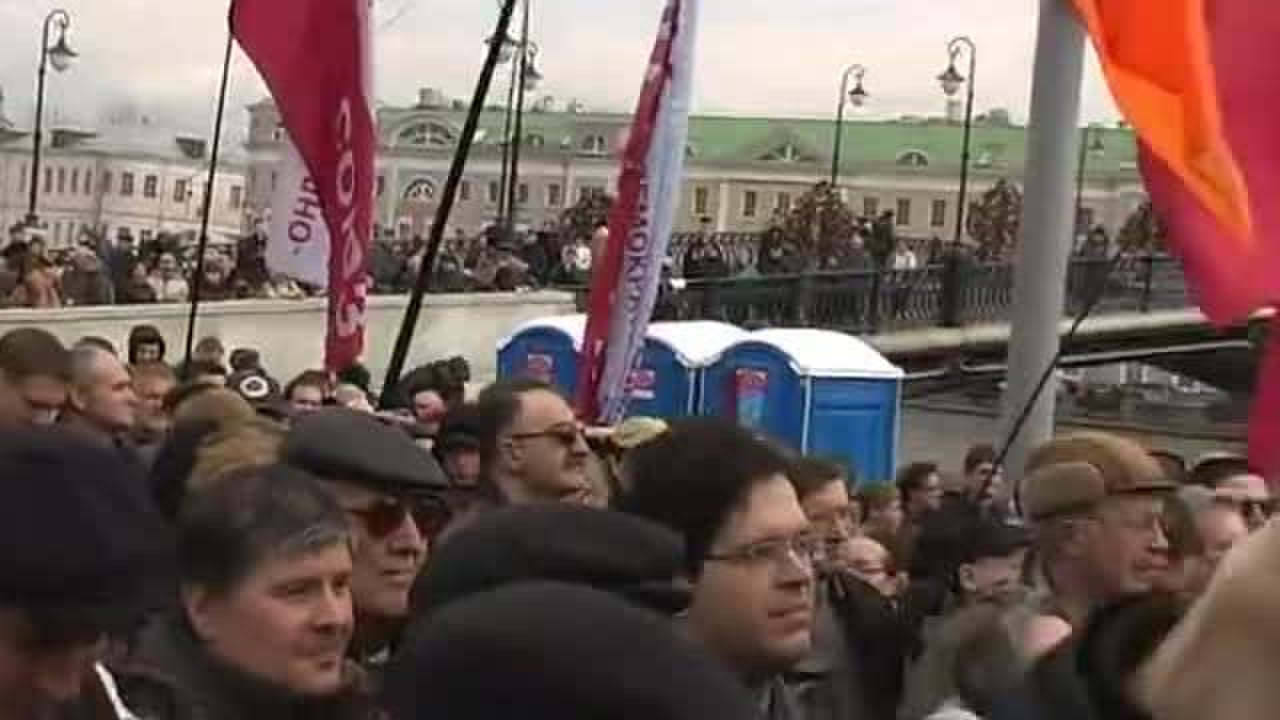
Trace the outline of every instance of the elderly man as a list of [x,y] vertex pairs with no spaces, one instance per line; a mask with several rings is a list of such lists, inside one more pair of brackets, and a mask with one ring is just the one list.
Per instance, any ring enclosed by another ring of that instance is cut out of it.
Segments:
[[0,336],[0,429],[7,430],[16,426],[31,424],[53,424],[66,401],[70,360],[68,352],[59,340],[45,330],[34,328],[19,328]]
[[426,558],[429,541],[420,516],[426,496],[444,490],[449,485],[434,457],[419,447],[401,430],[382,423],[372,415],[343,408],[326,408],[297,418],[283,448],[284,463],[310,473],[325,482],[352,522],[355,551],[351,588],[357,618],[351,653],[367,669],[380,670],[409,618],[410,591]]
[[77,430],[93,441],[105,446],[116,446],[125,441],[134,428],[137,419],[138,403],[131,376],[119,358],[95,345],[85,343],[77,346],[71,350],[71,383],[68,401],[62,420],[63,424]]

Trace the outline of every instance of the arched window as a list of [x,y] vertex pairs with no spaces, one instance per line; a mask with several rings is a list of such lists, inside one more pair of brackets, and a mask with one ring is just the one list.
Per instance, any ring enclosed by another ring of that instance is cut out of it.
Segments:
[[413,181],[408,185],[403,194],[403,199],[407,201],[428,202],[434,199],[435,191],[435,186],[429,179],[418,179]]
[[910,167],[927,167],[929,164],[928,156],[923,152],[918,150],[908,150],[899,155],[896,162],[897,166]]
[[580,145],[581,149],[584,154],[595,155],[604,155],[607,147],[605,138],[601,135],[589,135],[584,137]]
[[766,154],[762,159],[766,161],[777,162],[799,162],[806,159],[802,152],[797,148],[795,144],[789,142],[775,148]]
[[543,148],[545,144],[545,139],[543,135],[539,134],[531,134],[526,137],[526,143],[528,147],[535,149]]
[[396,145],[425,148],[449,148],[453,146],[456,139],[452,130],[443,124],[432,122],[421,122],[408,126],[398,133]]

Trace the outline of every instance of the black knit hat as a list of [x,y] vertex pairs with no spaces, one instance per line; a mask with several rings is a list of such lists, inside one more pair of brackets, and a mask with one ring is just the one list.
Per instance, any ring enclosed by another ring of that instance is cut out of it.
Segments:
[[59,428],[33,428],[5,432],[0,439],[0,475],[6,487],[6,499],[0,505],[0,606],[75,616],[79,621],[106,629],[128,624],[142,608],[150,582],[167,570],[172,556],[172,539],[165,523],[145,493],[146,486],[139,469],[123,460],[117,452],[91,444],[70,430]]
[[666,528],[632,515],[571,505],[549,504],[506,507],[483,514],[447,538],[436,552],[413,590],[415,610],[426,615],[465,597],[519,582],[552,581],[586,585],[621,596],[633,603],[665,613],[682,611],[689,602],[689,589],[675,578],[682,572],[683,544],[679,536]]
[[628,604],[608,594],[582,587],[540,583],[512,586],[458,602],[413,627],[387,671],[384,709],[396,719],[503,720],[517,716],[523,720],[737,720],[759,716],[744,687],[716,662],[676,632],[670,620]]

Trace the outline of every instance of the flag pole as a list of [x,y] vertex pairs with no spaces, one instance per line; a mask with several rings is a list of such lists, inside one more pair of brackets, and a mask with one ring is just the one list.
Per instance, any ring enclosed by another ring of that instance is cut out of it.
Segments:
[[[381,390],[380,405],[386,407],[394,394],[408,354],[414,331],[420,315],[423,297],[429,288],[433,269],[462,177],[502,48],[503,42],[490,42],[466,119],[430,232],[428,242],[394,347]],[[504,0],[493,37],[506,39],[517,0]]]
[[190,304],[185,339],[184,368],[189,367],[192,359],[196,323],[201,296],[205,258],[207,250],[211,210],[213,200],[223,121],[228,88],[230,64],[232,55],[233,37],[228,27],[210,156],[209,167],[201,211],[201,221],[198,239],[195,270],[191,281]]

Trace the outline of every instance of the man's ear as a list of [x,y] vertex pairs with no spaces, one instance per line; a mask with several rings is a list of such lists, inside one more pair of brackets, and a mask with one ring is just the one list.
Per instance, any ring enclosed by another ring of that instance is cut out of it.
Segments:
[[977,589],[977,584],[973,565],[965,563],[959,566],[957,570],[957,578],[959,586],[965,593],[974,593]]

